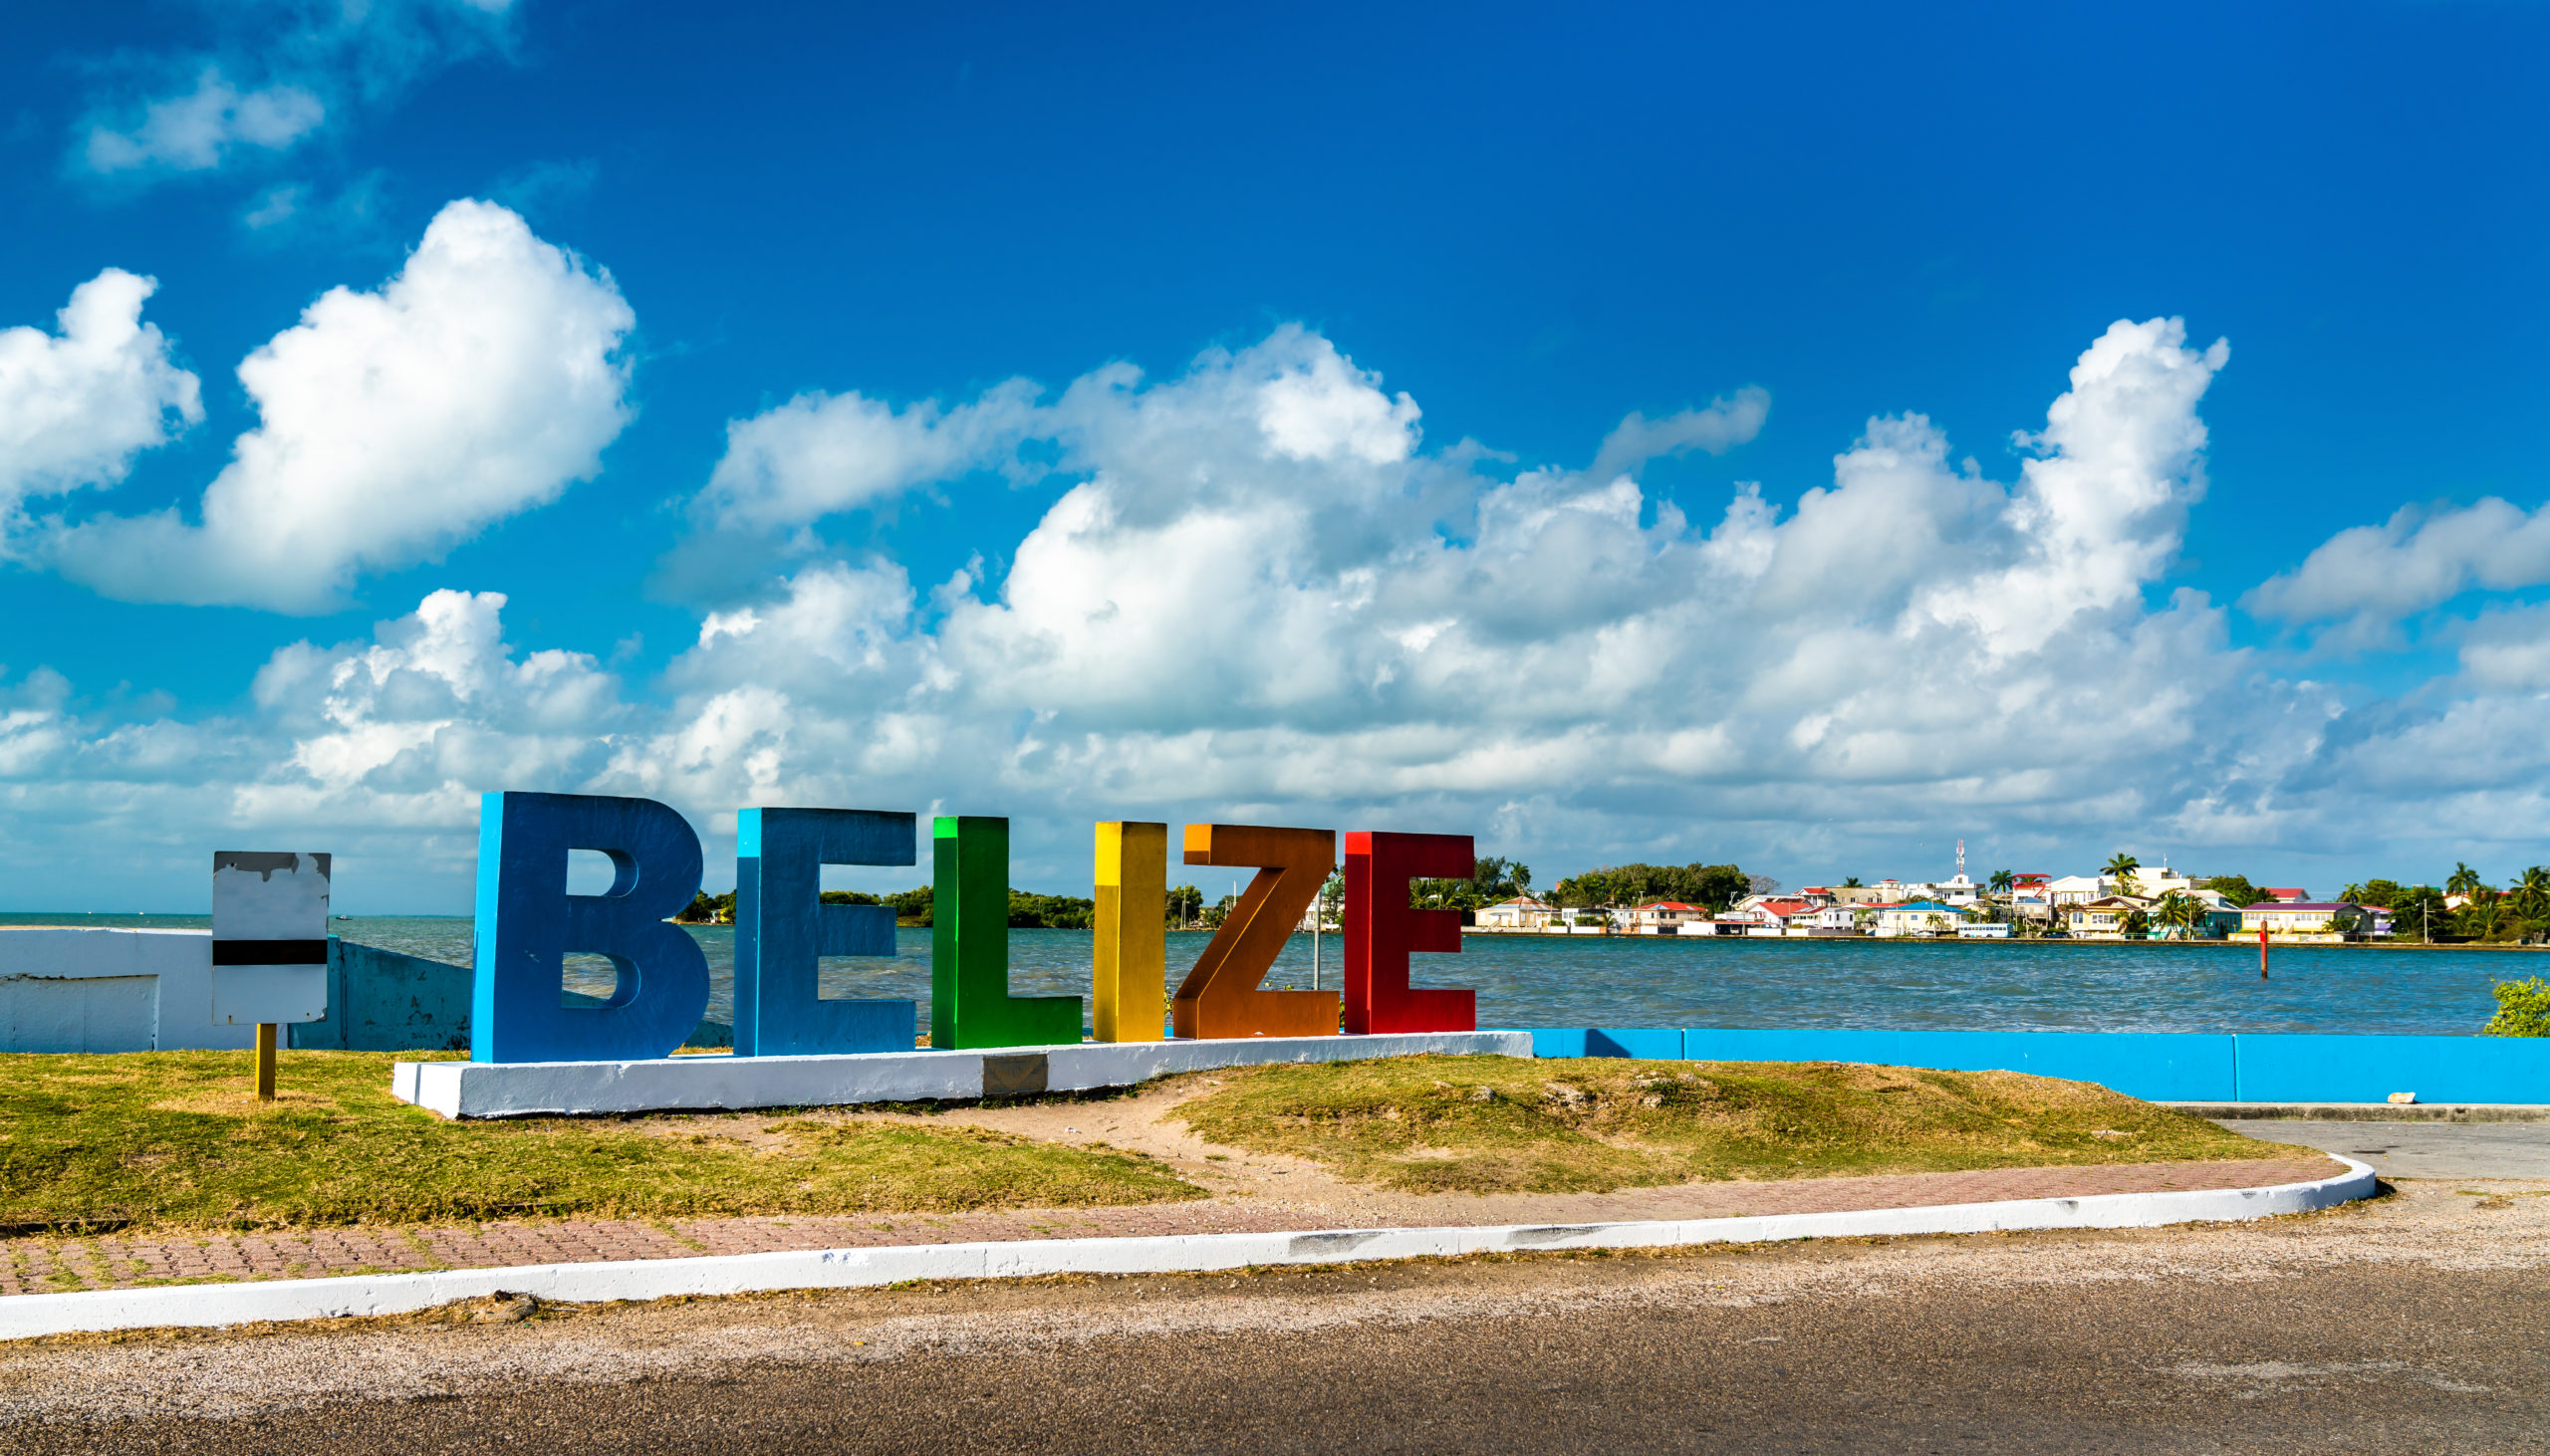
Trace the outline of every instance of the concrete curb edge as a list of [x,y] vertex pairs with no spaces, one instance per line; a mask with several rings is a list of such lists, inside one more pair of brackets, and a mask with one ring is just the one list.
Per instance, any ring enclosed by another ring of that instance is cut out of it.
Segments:
[[2074,1228],[2124,1228],[2249,1219],[2316,1211],[2372,1195],[2377,1177],[2369,1164],[2340,1156],[2348,1172],[2320,1180],[2260,1187],[2117,1194],[1827,1213],[1588,1224],[1371,1229],[1071,1239],[794,1251],[727,1256],[565,1264],[0,1297],[0,1341],[74,1333],[394,1315],[510,1291],[553,1302],[583,1303],[881,1286],[908,1281],[1035,1277],[1056,1274],[1161,1274],[1480,1254]]

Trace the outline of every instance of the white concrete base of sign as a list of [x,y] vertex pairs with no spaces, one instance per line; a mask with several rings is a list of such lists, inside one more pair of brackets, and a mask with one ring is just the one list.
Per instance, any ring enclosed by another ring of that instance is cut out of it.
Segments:
[[1076,1044],[961,1051],[918,1051],[838,1056],[693,1056],[646,1061],[492,1064],[450,1062],[396,1063],[391,1088],[398,1098],[455,1118],[824,1105],[963,1098],[1127,1087],[1175,1072],[1259,1064],[1331,1062],[1421,1054],[1533,1056],[1529,1032],[1488,1032]]
[[1533,1251],[1788,1241],[1807,1238],[1936,1235],[2039,1229],[2151,1227],[2178,1223],[2244,1220],[2325,1209],[2375,1192],[2375,1172],[2362,1162],[2342,1157],[2347,1173],[2316,1181],[2250,1188],[2101,1195],[1852,1212],[1560,1226],[1445,1227],[1050,1240],[822,1250],[0,1297],[0,1340],[68,1333],[394,1315],[510,1291],[556,1302],[583,1303],[881,1286],[906,1281],[1031,1277],[1067,1273],[1131,1275]]

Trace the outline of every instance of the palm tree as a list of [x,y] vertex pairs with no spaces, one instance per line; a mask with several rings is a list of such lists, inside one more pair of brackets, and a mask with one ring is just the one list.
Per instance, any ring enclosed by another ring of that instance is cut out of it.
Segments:
[[2519,917],[2533,924],[2525,931],[2527,938],[2550,920],[2550,868],[2537,865],[2526,869],[2509,890],[2509,896]]
[[2196,925],[2201,922],[2205,909],[2203,902],[2172,889],[2161,899],[2155,910],[2156,919],[2179,932],[2179,938],[2191,938]]
[[2489,898],[2476,901],[2465,907],[2460,916],[2465,928],[2476,933],[2482,939],[2493,939],[2504,927],[2507,916],[2505,907],[2500,899]]
[[2539,865],[2526,868],[2511,889],[2520,909],[2529,917],[2540,918],[2544,909],[2550,909],[2550,868]]
[[2474,894],[2482,885],[2481,876],[2464,862],[2457,862],[2455,871],[2447,878],[2445,889],[2449,894],[2468,895]]
[[2005,869],[1993,871],[1987,882],[1988,888],[1995,894],[2008,894],[2012,889],[2015,882],[2014,872]]
[[2121,894],[2133,894],[2135,872],[2140,866],[2138,858],[2130,853],[2121,851],[2111,857],[2103,869],[2103,874],[2117,881],[2117,892]]
[[1851,888],[1863,888],[1861,880],[1854,874],[1846,878],[1842,883],[1842,887]]

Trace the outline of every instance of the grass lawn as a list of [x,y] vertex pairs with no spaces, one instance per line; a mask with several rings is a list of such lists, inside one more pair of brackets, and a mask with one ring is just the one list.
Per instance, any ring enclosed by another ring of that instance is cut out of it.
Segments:
[[1416,1192],[1573,1192],[1672,1184],[1701,1179],[1760,1179],[2039,1166],[2292,1157],[2294,1148],[2252,1140],[2198,1118],[2088,1085],[2001,1072],[1962,1073],[1832,1064],[1739,1064],[1586,1059],[1529,1061],[1482,1056],[1281,1066],[1187,1076],[1222,1086],[1176,1110],[1195,1133],[1227,1146],[1307,1157],[1342,1177]]
[[137,1227],[248,1228],[292,1225],[447,1221],[531,1215],[625,1217],[761,1213],[939,1212],[989,1208],[1140,1204],[1202,1197],[1204,1192],[1139,1155],[1058,1146],[976,1128],[831,1121],[772,1112],[758,1140],[684,1133],[680,1116],[449,1122],[388,1095],[391,1061],[422,1055],[296,1051],[283,1056],[280,1099],[261,1107],[251,1095],[247,1052],[168,1052],[104,1056],[0,1054],[0,1232],[129,1221]]

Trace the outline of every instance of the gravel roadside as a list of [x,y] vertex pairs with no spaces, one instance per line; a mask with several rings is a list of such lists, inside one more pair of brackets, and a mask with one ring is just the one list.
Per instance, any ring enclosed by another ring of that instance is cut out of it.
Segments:
[[1737,1450],[1776,1438],[1802,1449],[1894,1449],[1962,1431],[2006,1449],[2342,1449],[2358,1439],[2436,1450],[2524,1449],[2515,1433],[2544,1429],[2550,1336],[2550,1182],[2409,1182],[2387,1199],[2312,1217],[2201,1228],[1854,1242],[1608,1258],[1554,1257],[1204,1277],[1058,1280],[552,1311],[512,1324],[417,1320],[258,1333],[73,1339],[0,1347],[0,1416],[13,1450],[320,1449],[353,1440],[380,1450],[505,1450],[517,1434],[561,1450],[702,1449],[898,1449],[947,1444],[956,1420],[974,1449],[1288,1449],[1396,1443],[1407,1449],[1563,1449],[1580,1442]]

